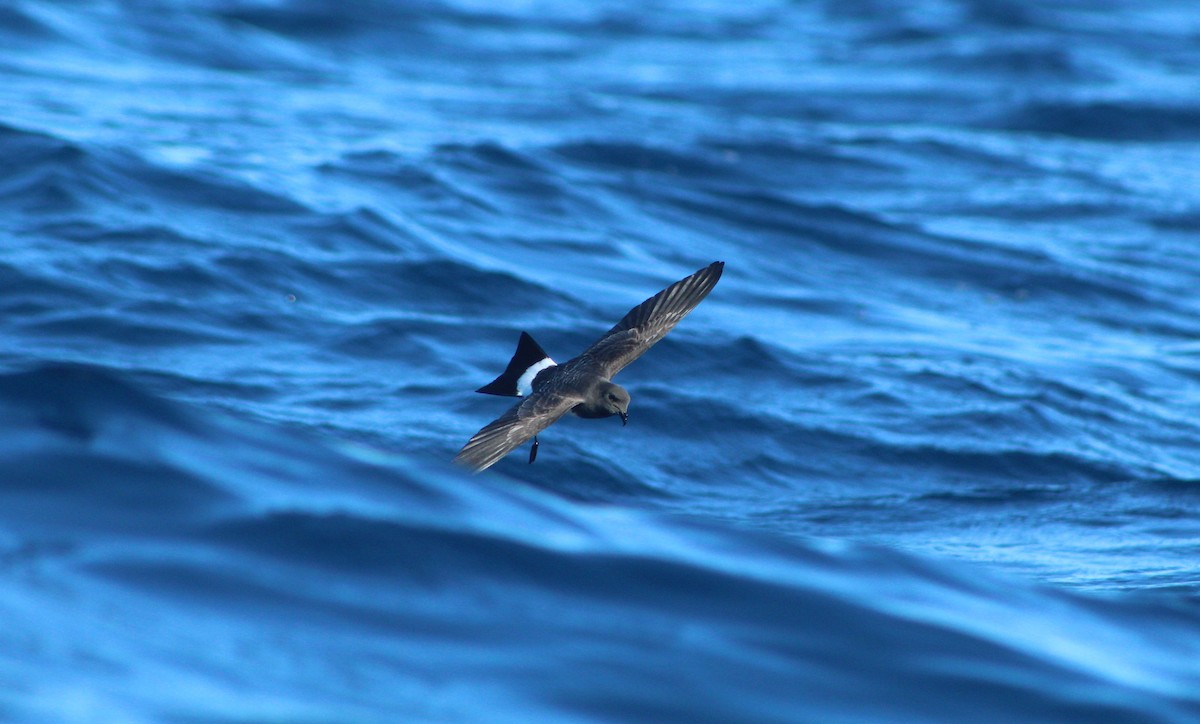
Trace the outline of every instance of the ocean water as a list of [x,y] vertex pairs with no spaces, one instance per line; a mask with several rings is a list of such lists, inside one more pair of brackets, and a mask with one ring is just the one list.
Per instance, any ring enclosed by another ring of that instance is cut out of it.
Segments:
[[[1200,95],[1200,12],[1184,0],[723,2],[204,0],[15,0],[0,6],[0,720],[11,721],[1054,721],[1194,721],[1200,718]],[[536,465],[522,448],[477,477],[448,464],[457,449],[510,403],[471,392],[501,371],[524,329],[560,361],[573,357],[640,300],[718,258],[728,266],[713,295],[618,380],[632,393],[630,423],[565,419],[543,433]]]

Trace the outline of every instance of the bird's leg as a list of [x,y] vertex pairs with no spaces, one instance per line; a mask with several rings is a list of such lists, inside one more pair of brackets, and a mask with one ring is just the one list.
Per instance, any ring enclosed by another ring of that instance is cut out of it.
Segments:
[[532,464],[535,460],[537,455],[539,443],[536,434],[533,439],[533,443],[530,450],[529,459],[529,464]]

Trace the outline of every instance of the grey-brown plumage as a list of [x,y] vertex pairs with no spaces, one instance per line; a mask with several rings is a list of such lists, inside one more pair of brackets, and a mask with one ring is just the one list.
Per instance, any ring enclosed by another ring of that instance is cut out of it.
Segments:
[[[526,395],[523,400],[475,434],[456,456],[454,461],[477,471],[485,469],[528,440],[536,435],[568,412],[588,419],[620,415],[623,423],[628,420],[629,393],[610,379],[662,338],[708,295],[722,276],[724,261],[714,263],[675,283],[632,309],[610,330],[580,355],[561,365],[556,365],[546,356],[534,364],[526,364],[545,353],[525,332],[510,367],[496,381],[478,390],[492,394]],[[521,383],[527,383],[521,373],[537,370],[526,394],[521,389]]]

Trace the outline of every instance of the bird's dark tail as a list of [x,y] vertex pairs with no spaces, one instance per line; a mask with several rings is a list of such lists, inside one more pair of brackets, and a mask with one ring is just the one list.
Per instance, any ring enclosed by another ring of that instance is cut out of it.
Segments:
[[516,351],[504,372],[494,380],[476,391],[480,393],[518,397],[530,394],[533,379],[541,370],[556,364],[527,332],[521,332]]

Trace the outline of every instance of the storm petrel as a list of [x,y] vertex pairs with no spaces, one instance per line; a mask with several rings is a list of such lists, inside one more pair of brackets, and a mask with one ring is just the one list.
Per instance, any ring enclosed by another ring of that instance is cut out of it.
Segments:
[[499,417],[477,432],[455,457],[454,461],[477,471],[485,470],[531,437],[534,441],[529,458],[530,464],[535,460],[538,446],[537,434],[570,411],[582,418],[600,418],[619,415],[624,425],[628,419],[629,393],[610,379],[661,339],[709,294],[722,275],[724,261],[714,263],[671,285],[632,309],[611,329],[581,354],[558,366],[528,333],[522,331],[516,352],[502,374],[476,392],[525,398]]

